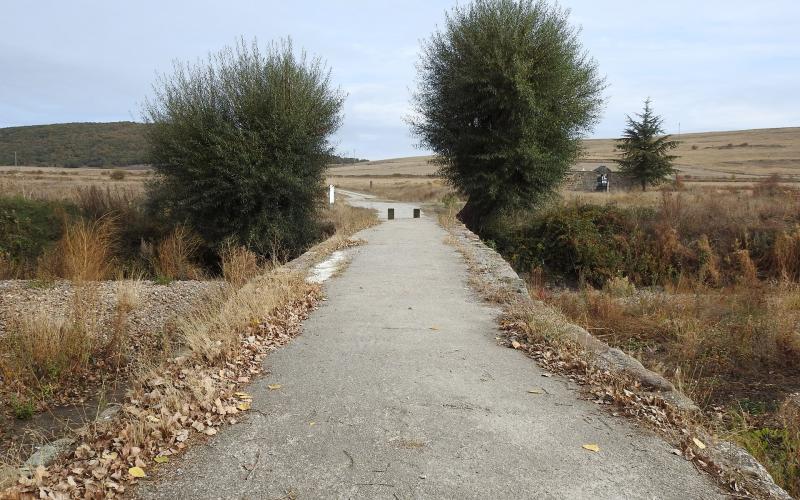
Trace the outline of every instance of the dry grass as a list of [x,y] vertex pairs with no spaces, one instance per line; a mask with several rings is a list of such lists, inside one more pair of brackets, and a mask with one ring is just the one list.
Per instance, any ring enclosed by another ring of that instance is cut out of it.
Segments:
[[127,222],[131,222],[142,203],[144,195],[142,191],[130,188],[121,188],[113,186],[106,186],[91,185],[75,188],[73,200],[83,215],[90,219],[99,219],[109,215],[117,217]]
[[323,211],[322,218],[323,222],[332,226],[334,234],[337,238],[344,239],[359,231],[372,226],[378,223],[377,217],[374,211],[370,209],[359,207],[354,207],[341,202],[328,207]]
[[114,270],[114,256],[116,247],[118,243],[116,218],[111,217],[104,217],[94,221],[88,221],[81,219],[68,223],[65,228],[63,237],[52,253],[47,254],[40,264],[40,268],[44,274],[57,270],[56,275],[79,282],[103,280],[109,278]]
[[437,169],[435,165],[431,163],[433,156],[420,156],[416,157],[411,157],[379,160],[348,165],[334,165],[328,167],[328,176],[387,176],[392,175],[415,176],[434,176]]
[[245,247],[237,245],[229,244],[224,246],[220,255],[223,278],[232,285],[238,288],[265,271],[264,267],[260,263],[259,258],[256,254]]
[[344,176],[346,177],[328,177],[328,183],[335,185],[339,188],[371,194],[383,199],[401,201],[429,202],[433,201],[437,202],[452,192],[452,188],[448,186],[440,179],[424,177],[387,177],[377,178]]
[[[676,153],[679,157],[677,164],[683,178],[688,181],[709,181],[740,182],[744,180],[757,180],[777,173],[786,180],[799,181],[798,168],[800,164],[800,128],[780,128],[737,131],[684,134],[677,138],[681,143]],[[351,165],[329,167],[328,175],[333,177],[350,176],[372,176],[376,177],[398,175],[433,176],[436,172],[436,166],[430,163],[431,156],[422,156],[381,160]],[[585,152],[583,157],[574,168],[579,169],[592,169],[601,164],[614,167],[613,159],[618,156],[613,139],[593,139],[584,141]]]
[[159,243],[156,249],[153,266],[159,278],[172,280],[187,279],[198,279],[203,275],[200,269],[194,262],[197,253],[203,241],[185,226],[177,226],[166,238]]
[[121,281],[117,289],[116,303],[109,323],[102,320],[99,305],[99,292],[95,283],[83,282],[75,287],[66,314],[62,316],[44,308],[9,322],[6,334],[0,337],[0,374],[4,381],[5,389],[25,395],[41,396],[45,399],[40,403],[44,405],[57,387],[78,388],[85,382],[84,378],[89,375],[95,380],[101,379],[104,372],[119,370],[132,361],[130,344],[128,320],[132,312],[139,308],[142,283],[138,280]]
[[305,294],[309,286],[303,276],[293,273],[271,272],[260,276],[238,289],[231,287],[208,299],[188,314],[177,321],[177,329],[183,344],[196,354],[201,356],[209,362],[214,362],[218,359],[227,357],[239,343],[239,336],[249,328],[255,328],[272,311],[289,303],[293,297]]
[[790,284],[762,285],[743,276],[741,285],[715,290],[699,287],[692,294],[644,291],[627,294],[589,290],[556,293],[534,292],[564,313],[569,320],[582,326],[607,343],[620,348],[641,360],[648,368],[661,373],[710,413],[721,417],[730,436],[744,446],[764,464],[783,487],[796,494],[800,491],[797,424],[782,421],[776,410],[788,393],[800,390],[800,367],[796,364],[800,356],[800,289]]
[[[765,177],[774,173],[800,181],[797,170],[800,165],[800,128],[781,128],[708,133],[684,134],[675,137],[681,143],[676,153],[679,157],[676,164],[685,178],[724,179],[730,180],[735,179]],[[580,165],[587,169],[600,164],[609,164],[618,154],[613,139],[584,140],[586,151]]]
[[133,193],[140,195],[144,190],[145,183],[152,173],[148,170],[126,170],[125,180],[113,180],[110,175],[113,170],[107,169],[84,168],[28,167],[0,167],[0,196],[19,196],[32,199],[79,201],[80,191],[94,188],[103,191],[109,190]]
[[100,342],[100,323],[96,307],[97,289],[88,283],[75,288],[70,309],[66,318],[53,317],[51,313],[43,310],[28,316],[18,318],[8,325],[7,335],[0,337],[0,370],[7,387],[23,392],[36,391],[50,384],[62,384],[86,373]]

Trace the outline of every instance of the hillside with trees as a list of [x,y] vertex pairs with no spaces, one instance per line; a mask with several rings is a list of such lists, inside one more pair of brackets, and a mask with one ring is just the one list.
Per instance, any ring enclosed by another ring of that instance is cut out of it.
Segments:
[[111,123],[72,123],[0,128],[0,165],[14,165],[14,153],[16,152],[18,165],[39,166],[78,167],[85,166],[98,167],[105,166],[127,166],[147,163],[147,144],[145,138],[146,124],[131,122],[113,122]]
[[[148,149],[145,136],[148,125],[134,122],[110,122],[108,123],[70,123],[0,128],[0,166],[14,165],[14,153],[17,153],[17,164],[21,166],[88,167],[121,167],[135,165],[149,164]],[[364,159],[331,155],[329,164],[353,164],[368,161]]]

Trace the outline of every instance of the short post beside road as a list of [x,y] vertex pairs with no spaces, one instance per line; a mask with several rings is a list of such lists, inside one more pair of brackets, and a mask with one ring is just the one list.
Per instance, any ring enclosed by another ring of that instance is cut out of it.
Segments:
[[420,210],[419,208],[415,208],[414,210],[413,208],[413,218],[420,218]]
[[393,220],[394,218],[394,208],[388,208],[388,212],[387,216],[388,220]]

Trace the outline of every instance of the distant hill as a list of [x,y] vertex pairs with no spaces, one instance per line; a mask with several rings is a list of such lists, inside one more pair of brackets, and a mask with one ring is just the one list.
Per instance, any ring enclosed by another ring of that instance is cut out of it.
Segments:
[[[147,164],[146,124],[131,122],[113,122],[109,123],[71,123],[0,128],[0,166],[14,165],[14,153],[17,153],[17,164],[22,166],[91,167],[116,167]],[[368,161],[363,159],[344,157],[333,155],[330,164],[354,164]]]
[[50,166],[71,167],[90,166],[94,167],[107,166],[127,166],[147,163],[147,148],[145,133],[147,125],[133,122],[115,122],[111,123],[72,123],[0,128],[0,165],[14,165],[14,152],[17,152],[17,164],[28,166]]
[[370,160],[351,157],[345,157],[334,155],[332,155],[329,164],[332,165],[345,165],[368,162]]
[[[678,157],[676,165],[684,179],[728,181],[734,179],[760,179],[776,174],[788,181],[800,181],[800,127],[716,132],[690,133],[674,136],[680,143],[675,153]],[[357,164],[331,166],[328,176],[432,176],[436,174],[437,167],[432,161],[432,155],[371,161]],[[585,149],[583,156],[573,168],[577,170],[592,170],[601,164],[616,169],[614,161],[619,154],[615,149],[615,139],[589,139],[582,142]]]

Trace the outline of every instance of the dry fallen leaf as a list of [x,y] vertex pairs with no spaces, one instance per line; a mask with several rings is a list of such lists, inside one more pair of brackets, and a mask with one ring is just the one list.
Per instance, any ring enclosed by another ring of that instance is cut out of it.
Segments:
[[162,463],[167,463],[169,460],[170,459],[166,456],[157,456],[153,458],[154,462],[161,464]]
[[600,449],[598,445],[596,444],[584,444],[582,447],[585,449],[589,451],[595,452],[595,453],[600,451]]
[[251,406],[252,405],[248,402],[242,402],[236,405],[237,409],[241,411],[245,411],[250,410]]
[[521,345],[520,343],[516,341],[512,341],[511,346],[512,344],[512,348],[517,349],[518,349],[522,346]]
[[141,467],[136,466],[128,469],[128,472],[132,477],[137,478],[142,478],[146,477],[146,475],[144,471]]
[[248,393],[242,392],[236,392],[235,395],[237,398],[242,399],[252,399],[252,398]]
[[536,388],[528,390],[528,393],[533,394],[544,394],[544,392],[542,389],[538,388]]
[[693,441],[696,446],[700,449],[706,449],[706,445],[701,441],[697,438],[693,438]]
[[440,330],[439,327],[435,326],[431,326],[433,327],[430,327],[430,330],[434,331],[438,331]]
[[281,388],[282,387],[281,384],[269,384],[268,387],[271,390],[277,390]]

